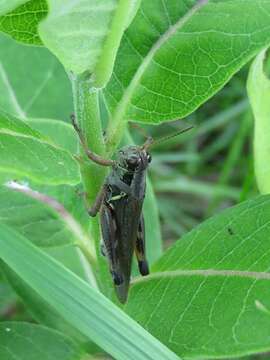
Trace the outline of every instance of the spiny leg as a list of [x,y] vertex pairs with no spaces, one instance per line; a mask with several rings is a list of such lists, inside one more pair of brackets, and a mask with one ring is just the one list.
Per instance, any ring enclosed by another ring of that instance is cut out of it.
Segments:
[[88,207],[86,199],[87,197],[87,192],[77,192],[77,195],[83,197],[84,203],[87,210],[87,212],[91,217],[95,217],[99,211],[106,195],[107,190],[107,186],[105,183],[101,188],[97,195],[93,204],[90,208]]
[[87,209],[88,214],[92,217],[95,217],[99,211],[106,195],[107,190],[107,186],[105,183],[101,188],[97,195],[95,200],[92,206],[90,206],[92,207]]
[[111,274],[115,285],[118,286],[123,283],[123,277],[119,269],[119,265],[116,252],[117,243],[116,232],[116,225],[113,208],[110,204],[103,204],[101,211],[101,225],[103,241],[105,246],[106,254],[109,264]]
[[137,238],[135,247],[135,251],[138,263],[139,270],[141,274],[141,275],[145,276],[149,274],[149,269],[148,264],[146,259],[145,246],[145,232],[144,219],[142,214],[141,216],[137,233]]

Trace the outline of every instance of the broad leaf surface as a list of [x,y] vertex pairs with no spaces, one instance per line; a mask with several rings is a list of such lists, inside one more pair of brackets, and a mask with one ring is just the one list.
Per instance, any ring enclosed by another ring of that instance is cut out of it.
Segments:
[[13,114],[21,118],[32,117],[39,117],[56,119],[69,120],[72,109],[72,99],[70,83],[62,66],[57,60],[46,48],[29,46],[23,45],[0,33],[0,89],[1,93],[0,102],[0,107],[9,113]]
[[22,322],[0,322],[0,358],[4,360],[26,360],[33,359],[52,360],[58,359],[65,360],[79,360],[83,354],[82,350],[71,340],[62,334],[51,329],[39,325]]
[[125,27],[136,12],[138,1],[131,2],[123,0],[92,0],[91,2],[84,0],[74,2],[69,0],[61,1],[57,1],[49,0],[49,12],[47,18],[39,24],[39,33],[43,42],[59,59],[66,69],[78,74],[86,72],[95,73],[94,80],[97,86],[103,86],[108,80],[111,74],[117,50]]
[[186,235],[167,251],[154,266],[149,277],[136,279],[130,293],[129,301],[125,308],[128,314],[134,318],[146,329],[177,353],[187,358],[228,357],[266,351],[270,350],[269,328],[270,324],[270,247],[269,239],[270,223],[270,196],[261,196],[229,209],[219,215],[208,220]]
[[28,119],[27,122],[32,128],[38,131],[53,141],[53,143],[64,149],[68,150],[72,154],[76,154],[78,150],[78,137],[71,125],[60,121],[48,119]]
[[61,332],[81,343],[86,343],[87,339],[81,334],[79,330],[74,329],[58,312],[51,306],[35,291],[12,270],[7,266],[3,263],[1,263],[1,270],[5,276],[8,282],[17,294],[22,300],[24,304],[33,318],[33,319],[42,324],[49,327]]
[[13,178],[18,178],[22,179],[29,178],[36,182],[54,185],[63,184],[75,184],[81,181],[77,163],[68,152],[51,144],[41,139],[41,135],[36,135],[37,133],[20,120],[3,112],[0,116],[0,145],[1,149],[0,170],[6,180],[6,173]]
[[110,81],[105,90],[105,95],[110,109],[113,114],[115,122],[121,122],[123,117],[126,119],[151,123],[156,123],[167,120],[178,119],[189,114],[221,88],[231,77],[238,70],[253,56],[262,48],[270,43],[270,2],[266,0],[186,1],[182,0],[154,1],[143,0],[135,18],[131,25],[124,34],[117,56],[114,72]]
[[270,124],[269,120],[270,116],[270,81],[264,72],[264,60],[266,53],[264,49],[256,58],[251,66],[247,86],[249,96],[255,120],[254,141],[254,151],[255,173],[258,186],[259,189],[262,194],[266,194],[270,192],[270,173],[269,142]]
[[1,247],[0,255],[3,261],[9,266],[45,300],[49,304],[72,325],[78,329],[89,338],[93,340],[105,350],[117,359],[136,359],[140,358],[151,359],[178,359],[178,357],[148,333],[102,295],[88,285],[51,258],[35,247],[22,236],[1,223],[0,230],[0,249]]
[[155,261],[161,256],[162,252],[162,242],[160,225],[159,220],[159,214],[156,200],[153,187],[149,178],[148,178],[147,182],[146,195],[144,202],[143,208],[143,212],[145,221],[145,226],[146,248],[146,254],[149,264],[151,264]]
[[2,274],[0,269],[0,319],[2,322],[6,315],[9,315],[10,311],[10,304],[14,304],[17,300],[17,296],[9,284],[2,279]]
[[[0,31],[7,33],[15,39],[21,42],[33,45],[42,45],[41,41],[38,34],[37,29],[39,22],[46,16],[47,12],[47,4],[45,0],[38,0],[22,1],[18,0],[16,1],[12,0],[6,7],[4,3],[4,9],[0,9],[0,14],[2,14],[8,10],[12,10],[5,15],[0,16]],[[16,5],[20,5],[17,8]]]
[[7,113],[1,110],[0,115],[0,132],[2,133],[13,134],[14,136],[17,134],[22,136],[26,136],[35,138],[42,141],[42,140],[46,141],[47,140],[45,136],[42,136],[42,134],[35,130],[30,127],[25,121],[10,115]]
[[[45,247],[52,247],[75,243],[77,239],[76,235],[68,225],[68,222],[57,212],[48,205],[32,198],[26,195],[7,188],[6,186],[0,186],[0,220],[18,231],[38,246]],[[73,188],[69,188],[65,186],[55,188],[45,188],[40,190],[48,190],[52,198],[56,198],[56,196],[65,202],[66,207],[78,217],[79,221],[81,216],[85,221],[85,211]],[[81,230],[87,240],[87,238],[82,228]],[[80,227],[79,222],[77,222],[77,226]]]
[[14,9],[18,6],[26,2],[28,0],[0,0],[0,15],[2,15],[8,12],[9,12]]

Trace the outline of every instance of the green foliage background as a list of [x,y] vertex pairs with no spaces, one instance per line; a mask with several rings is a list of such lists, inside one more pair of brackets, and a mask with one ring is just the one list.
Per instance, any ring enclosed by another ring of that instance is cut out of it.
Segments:
[[[270,43],[270,2],[265,0],[161,1],[125,1],[107,0],[87,2],[79,1],[71,6],[69,2],[23,1],[2,1],[0,13],[0,87],[0,256],[2,260],[0,280],[0,357],[8,360],[15,356],[19,359],[37,358],[86,359],[107,353],[118,359],[230,358],[240,356],[259,356],[270,351],[269,334],[269,195],[269,180],[265,165],[268,154],[268,80],[263,71],[265,52],[261,52],[252,66],[249,77],[248,90],[255,117],[255,167],[258,189],[255,181],[253,151],[253,117],[245,89],[250,60]],[[151,268],[151,276],[140,279],[135,268],[128,302],[121,308],[115,296],[106,261],[99,254],[99,229],[97,221],[89,221],[80,192],[87,190],[87,201],[92,202],[107,172],[97,166],[78,163],[73,155],[78,151],[78,140],[69,122],[70,114],[75,111],[91,149],[106,156],[112,155],[120,144],[144,143],[144,132],[156,138],[172,134],[193,123],[193,131],[157,144],[153,150],[144,209],[146,224],[147,253]],[[136,131],[128,121],[140,123],[142,131]],[[102,142],[105,128],[107,143]]]

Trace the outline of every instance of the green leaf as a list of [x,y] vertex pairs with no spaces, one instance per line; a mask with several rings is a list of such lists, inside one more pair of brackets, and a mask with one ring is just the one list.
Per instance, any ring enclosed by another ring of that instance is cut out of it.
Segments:
[[[41,45],[42,43],[40,39],[37,31],[37,27],[40,21],[44,18],[47,13],[47,4],[45,0],[41,0],[19,1],[21,0],[13,1],[7,6],[6,5],[1,13],[2,14],[8,10],[13,10],[8,13],[0,17],[0,31],[4,32],[8,34],[14,38],[14,39],[27,44],[36,45]],[[16,5],[21,5],[17,7]]]
[[186,358],[210,358],[228,357],[260,352],[266,352],[270,350],[269,330],[270,322],[270,299],[269,295],[270,275],[269,271],[270,255],[269,235],[270,229],[270,196],[261,196],[229,209],[219,215],[208,220],[186,235],[167,251],[153,267],[153,273],[148,277],[135,280],[130,292],[129,301],[125,308],[128,314],[134,318],[147,330],[174,351]]
[[[41,202],[30,197],[25,194],[12,190],[4,186],[0,186],[0,196],[1,200],[0,205],[0,220],[15,229],[20,233],[25,236],[37,246],[46,247],[52,247],[76,243],[77,235],[72,229],[65,217],[62,217],[60,212],[58,212],[44,202]],[[77,196],[74,190],[61,186],[61,192],[67,196],[67,201],[71,204],[76,201],[78,202]],[[81,228],[81,233],[87,240],[87,236]],[[80,227],[79,222],[76,227]]]
[[38,117],[68,120],[72,111],[72,96],[70,83],[62,66],[52,54],[45,48],[28,46],[20,44],[3,34],[0,34],[0,90],[1,94],[0,101],[0,107],[12,114],[21,118],[32,117]]
[[66,360],[79,360],[83,354],[82,350],[71,340],[62,334],[51,329],[39,325],[22,322],[2,322],[0,325],[0,358],[7,360],[27,360],[32,359],[53,360],[57,359]]
[[151,264],[155,261],[161,256],[162,252],[162,242],[160,225],[159,220],[159,215],[156,201],[154,193],[153,187],[149,179],[147,179],[147,186],[146,195],[143,207],[143,211],[145,222],[146,249],[146,254],[149,264]]
[[26,2],[28,0],[1,0],[0,3],[0,15],[2,15],[14,9],[18,6]]
[[130,3],[129,16],[127,18],[126,29],[130,25],[134,18],[141,4],[141,0],[132,0],[130,1],[131,5]]
[[269,22],[270,2],[265,0],[254,0],[198,1],[170,0],[166,1],[158,0],[154,2],[143,0],[135,18],[133,22],[124,35],[118,52],[113,75],[105,90],[105,96],[113,117],[110,130],[117,133],[122,126],[123,119],[155,124],[181,118],[191,113],[209,98],[215,94],[249,59],[270,42]]
[[[53,143],[66,150],[73,154],[77,153],[78,147],[78,137],[74,130],[73,126],[69,124],[60,121],[48,119],[28,119],[27,123],[34,129],[38,131],[48,138],[52,140]],[[62,135],[65,134],[65,136]]]
[[10,306],[11,306],[16,302],[17,298],[16,294],[8,283],[3,281],[1,270],[0,272],[0,321],[4,321],[3,320],[4,317],[10,314]]
[[88,285],[51,258],[35,247],[22,236],[1,223],[0,230],[0,255],[3,261],[9,266],[47,302],[63,316],[65,320],[78,329],[90,339],[94,341],[107,352],[117,359],[164,359],[178,359],[178,357],[155,339],[142,328],[102,295]]
[[39,33],[43,42],[59,59],[63,64],[67,70],[70,70],[76,74],[80,74],[86,72],[94,73],[93,80],[96,87],[102,87],[110,78],[117,50],[125,27],[135,13],[138,4],[124,0],[94,0],[87,2],[83,0],[74,2],[69,0],[58,2],[49,0],[49,13],[46,19],[39,24]]
[[25,123],[20,120],[5,113],[0,113],[0,145],[1,149],[0,168],[0,173],[4,173],[4,179],[6,179],[6,174],[21,179],[28,178],[40,183],[51,184],[51,185],[66,184],[74,185],[80,182],[79,168],[77,163],[68,152],[49,143],[43,140],[41,135],[31,128]]
[[27,309],[34,319],[44,325],[57,330],[71,337],[77,341],[82,344],[86,343],[87,339],[81,334],[79,330],[74,329],[56,310],[51,306],[35,291],[13,271],[9,267],[4,264],[6,263],[1,263],[1,270],[5,276],[8,282],[23,302]]
[[270,82],[265,73],[264,72],[264,61],[266,50],[264,50],[255,59],[250,69],[247,86],[249,97],[254,115],[255,121],[254,151],[255,172],[258,188],[262,194],[266,194],[270,192],[270,167],[269,144],[270,122],[269,124],[270,108]]
[[40,140],[46,140],[46,137],[42,136],[38,131],[36,131],[29,126],[25,121],[12,116],[7,113],[3,111],[0,111],[0,132],[2,133],[15,134],[13,135],[19,134],[22,136],[26,136],[33,137]]

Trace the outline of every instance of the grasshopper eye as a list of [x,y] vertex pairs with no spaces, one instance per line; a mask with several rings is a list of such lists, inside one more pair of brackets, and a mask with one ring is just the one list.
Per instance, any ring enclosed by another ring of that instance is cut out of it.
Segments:
[[147,160],[149,164],[152,160],[152,157],[149,153],[147,156]]

